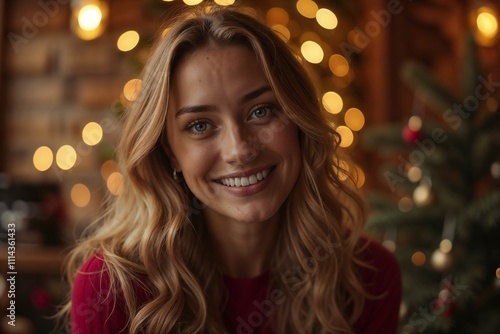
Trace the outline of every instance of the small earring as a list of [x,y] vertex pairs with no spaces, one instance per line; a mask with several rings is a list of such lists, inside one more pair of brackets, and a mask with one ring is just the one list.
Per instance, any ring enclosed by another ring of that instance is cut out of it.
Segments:
[[179,177],[178,177],[176,169],[174,167],[173,173],[173,177],[175,181],[179,182]]

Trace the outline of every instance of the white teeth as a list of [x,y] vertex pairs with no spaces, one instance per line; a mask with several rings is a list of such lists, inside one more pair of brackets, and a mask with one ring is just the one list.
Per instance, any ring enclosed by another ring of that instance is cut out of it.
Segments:
[[252,175],[248,177],[234,178],[228,178],[222,179],[220,180],[223,185],[233,187],[243,187],[255,184],[264,179],[269,175],[270,171],[269,169],[265,170],[257,173],[256,175]]

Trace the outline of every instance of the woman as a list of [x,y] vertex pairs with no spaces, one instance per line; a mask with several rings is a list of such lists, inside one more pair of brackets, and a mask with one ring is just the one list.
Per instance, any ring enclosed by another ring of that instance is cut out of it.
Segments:
[[166,36],[160,39],[144,71],[141,93],[129,111],[118,150],[124,177],[124,191],[114,201],[105,217],[69,256],[68,276],[72,289],[72,301],[66,305],[66,312],[71,311],[72,333],[392,333],[396,332],[400,293],[399,269],[393,257],[378,244],[360,237],[364,222],[362,203],[348,181],[340,181],[348,173],[340,168],[336,150],[339,140],[319,102],[312,84],[296,55],[268,28],[253,18],[234,9],[208,7],[192,10],[174,23]]

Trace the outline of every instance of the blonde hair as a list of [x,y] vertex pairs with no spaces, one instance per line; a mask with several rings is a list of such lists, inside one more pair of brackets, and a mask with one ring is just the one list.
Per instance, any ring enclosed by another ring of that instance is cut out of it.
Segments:
[[[159,40],[143,72],[141,91],[136,101],[127,112],[126,121],[118,148],[119,161],[124,177],[123,193],[114,199],[101,221],[91,226],[86,236],[68,257],[67,274],[70,286],[83,262],[97,252],[102,254],[113,286],[121,288],[129,316],[130,333],[222,333],[226,330],[222,319],[226,298],[221,272],[217,268],[209,237],[202,220],[201,208],[185,185],[172,180],[172,167],[162,143],[166,137],[166,112],[169,101],[170,80],[177,63],[187,54],[212,43],[216,45],[246,45],[255,53],[287,117],[298,126],[303,167],[296,183],[283,206],[281,228],[272,258],[271,273],[273,287],[281,292],[286,301],[277,307],[272,321],[278,333],[353,333],[353,327],[362,312],[366,293],[357,269],[364,263],[358,259],[360,234],[364,224],[363,204],[352,183],[341,179],[349,174],[342,166],[337,150],[339,137],[330,124],[326,113],[322,108],[314,86],[298,58],[282,40],[258,20],[236,10],[211,6],[190,11],[175,22],[167,34]],[[133,286],[142,283],[141,277],[147,277],[147,288],[153,298],[140,308],[137,304]],[[328,252],[319,257],[318,246],[323,244]],[[64,306],[62,313],[69,314],[71,301]],[[300,269],[303,275],[292,274]]]

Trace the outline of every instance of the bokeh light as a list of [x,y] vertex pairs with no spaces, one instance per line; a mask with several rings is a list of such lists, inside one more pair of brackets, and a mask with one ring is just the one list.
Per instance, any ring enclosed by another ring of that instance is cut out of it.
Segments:
[[288,25],[289,20],[289,16],[288,12],[284,9],[279,7],[274,7],[270,9],[269,9],[266,14],[266,20],[267,24],[271,26],[276,24],[280,24],[285,26]]
[[118,39],[117,44],[117,48],[121,51],[126,52],[131,50],[135,48],[137,45],[140,39],[138,32],[133,30],[131,30],[124,32]]
[[334,74],[339,77],[343,77],[347,75],[349,71],[349,64],[347,60],[342,55],[338,54],[333,54],[329,59],[329,67],[333,74]]
[[85,125],[84,129],[82,131],[82,138],[83,140],[87,145],[92,146],[96,145],[102,140],[103,136],[103,132],[102,128],[98,123],[94,122],[89,122],[89,123]]
[[323,59],[324,58],[324,54],[323,50],[319,44],[313,41],[306,41],[302,44],[301,48],[301,52],[303,56],[307,61],[311,63],[316,64],[320,63]]
[[33,163],[35,168],[39,171],[45,171],[49,169],[52,165],[54,157],[52,151],[49,147],[45,146],[40,146],[35,152],[33,156]]
[[139,79],[130,79],[125,85],[123,91],[124,96],[128,101],[133,102],[137,97],[142,85],[142,81]]
[[345,126],[337,126],[336,131],[340,134],[341,138],[340,147],[344,147],[344,148],[348,147],[352,144],[354,140],[354,136],[352,130]]
[[354,131],[358,131],[362,129],[365,123],[365,119],[363,113],[357,108],[351,108],[346,111],[346,112],[344,116],[344,120],[346,124],[350,129]]
[[477,27],[480,32],[484,37],[489,38],[493,38],[497,35],[498,29],[498,23],[497,18],[494,11],[487,7],[482,7],[478,9],[478,14],[476,20]]
[[117,172],[113,172],[108,178],[106,184],[107,182],[107,187],[111,194],[117,196],[122,192],[123,188],[123,177],[121,173]]
[[197,5],[204,1],[202,0],[183,0],[183,2],[187,5],[188,5],[192,6]]
[[443,253],[449,253],[452,249],[452,244],[451,240],[447,239],[443,239],[440,243],[439,248]]
[[62,145],[64,146],[60,147],[56,154],[56,162],[59,168],[63,170],[68,170],[72,168],[76,163],[77,159],[77,154],[75,150],[72,146],[68,145]]
[[107,180],[112,173],[117,172],[118,172],[118,167],[117,163],[113,160],[106,160],[101,167],[101,175],[104,180],[107,181]]
[[424,253],[420,251],[418,251],[414,253],[411,258],[412,263],[416,266],[422,266],[424,265],[426,261],[426,257]]
[[411,182],[415,183],[420,181],[422,178],[422,171],[420,167],[416,166],[412,166],[408,169],[407,174],[408,178]]
[[405,213],[410,211],[412,209],[413,205],[413,200],[409,197],[405,196],[400,199],[398,203],[398,208],[400,211]]
[[103,14],[100,7],[96,5],[92,4],[88,4],[83,6],[79,11],[78,16],[78,24],[81,29],[85,31],[92,31],[97,29],[101,23],[103,16]]
[[422,125],[422,121],[421,117],[415,115],[411,117],[410,118],[408,122],[408,127],[413,131],[417,131],[421,130]]
[[229,6],[234,4],[235,2],[235,0],[214,0],[215,3],[222,6]]
[[336,28],[338,24],[338,20],[336,15],[330,10],[325,8],[322,8],[317,11],[315,16],[317,21],[320,26],[326,29],[331,30],[335,29]]
[[322,103],[325,109],[329,112],[333,114],[337,114],[340,113],[343,107],[343,103],[342,99],[338,93],[331,91],[329,91],[324,94],[322,98]]
[[71,190],[70,196],[72,201],[75,206],[82,208],[88,205],[90,201],[91,197],[91,195],[90,191],[87,186],[84,185],[79,183],[74,185]]
[[312,19],[316,17],[316,14],[318,10],[318,6],[314,1],[306,0],[298,0],[296,4],[296,8],[299,13],[304,17]]
[[288,28],[285,26],[281,24],[276,24],[271,27],[276,33],[283,41],[287,42],[290,40],[291,34]]

